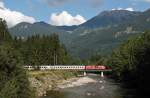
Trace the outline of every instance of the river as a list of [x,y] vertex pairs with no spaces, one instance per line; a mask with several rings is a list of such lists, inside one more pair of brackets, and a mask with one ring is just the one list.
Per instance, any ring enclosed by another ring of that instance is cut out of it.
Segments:
[[[112,80],[112,79],[104,77],[105,78],[101,78],[100,75],[90,74],[89,75],[85,77],[87,78],[82,77],[77,81],[71,84],[68,85],[70,86],[66,86],[66,84],[61,86],[60,87],[58,91],[49,91],[46,97],[41,97],[44,98],[123,98],[123,94],[122,90],[123,91],[120,87],[120,85]],[[90,82],[84,83],[85,82],[84,80],[86,79],[90,80]],[[79,83],[77,82],[81,82],[79,81],[83,82],[83,83]],[[77,83],[81,85],[76,85]],[[72,85],[73,84],[75,85]]]

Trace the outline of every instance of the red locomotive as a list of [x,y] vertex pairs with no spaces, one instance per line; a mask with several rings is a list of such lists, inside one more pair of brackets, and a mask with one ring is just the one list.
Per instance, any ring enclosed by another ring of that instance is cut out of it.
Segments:
[[85,65],[85,70],[105,70],[107,68],[103,65],[96,65],[98,66],[94,65],[87,65],[86,67]]

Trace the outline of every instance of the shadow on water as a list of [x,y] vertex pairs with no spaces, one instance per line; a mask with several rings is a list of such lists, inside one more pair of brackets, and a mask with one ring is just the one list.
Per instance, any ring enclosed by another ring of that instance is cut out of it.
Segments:
[[150,98],[150,90],[149,93],[145,93],[143,89],[142,89],[139,91],[135,90],[137,89],[129,88],[123,88],[124,90],[123,94],[122,92],[123,97],[121,98]]
[[122,94],[122,98],[139,98],[134,96],[137,95],[134,93],[136,93],[135,89],[132,89],[122,88],[123,90]]

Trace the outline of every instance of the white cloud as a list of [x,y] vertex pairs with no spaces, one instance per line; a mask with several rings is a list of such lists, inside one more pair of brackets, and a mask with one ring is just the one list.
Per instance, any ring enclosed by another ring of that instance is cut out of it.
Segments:
[[127,8],[124,10],[133,11],[135,10],[132,8]]
[[67,25],[65,26],[77,25],[81,24],[85,22],[86,22],[85,18],[80,15],[73,16],[66,11],[64,11],[60,13],[54,13],[50,16],[50,20],[49,23],[53,25],[60,26]]
[[130,8],[124,8],[126,9],[122,8],[112,9],[113,10],[125,10],[130,11],[134,11],[134,9],[129,7]]
[[0,18],[3,18],[5,21],[6,19],[6,21],[8,25],[8,27],[11,27],[21,22],[25,22],[34,23],[35,21],[35,19],[33,17],[27,16],[22,13],[17,11],[13,11],[8,8],[7,9],[2,1],[0,1]]

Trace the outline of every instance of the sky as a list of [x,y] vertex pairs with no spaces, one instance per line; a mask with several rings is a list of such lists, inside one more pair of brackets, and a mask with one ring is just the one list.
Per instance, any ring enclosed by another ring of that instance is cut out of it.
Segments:
[[121,10],[138,11],[142,11],[146,10],[150,8],[150,0],[0,0],[0,18],[1,18],[5,19],[8,25],[8,27],[12,27],[17,24],[21,22],[27,22],[32,23],[42,21],[44,21],[50,24],[60,26],[65,25],[69,26],[73,25],[77,25],[81,24],[85,22],[91,18],[95,16],[101,12],[107,10]]

